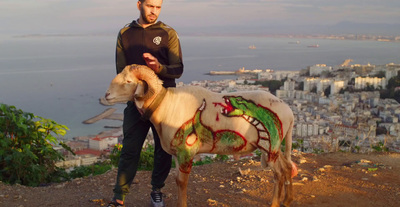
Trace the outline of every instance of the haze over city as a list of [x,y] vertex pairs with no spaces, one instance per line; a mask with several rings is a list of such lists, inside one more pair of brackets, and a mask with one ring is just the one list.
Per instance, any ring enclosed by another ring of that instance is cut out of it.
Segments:
[[[354,0],[350,1],[344,0],[327,1],[321,0],[203,0],[164,0],[163,9],[159,19],[174,27],[182,34],[215,34],[220,33],[259,34],[306,33],[369,33],[385,35],[400,35],[400,0]],[[82,34],[115,33],[123,26],[138,17],[139,13],[136,7],[136,0],[40,0],[36,1],[24,0],[2,0],[0,4],[0,18],[4,21],[0,21],[0,35],[52,34]]]

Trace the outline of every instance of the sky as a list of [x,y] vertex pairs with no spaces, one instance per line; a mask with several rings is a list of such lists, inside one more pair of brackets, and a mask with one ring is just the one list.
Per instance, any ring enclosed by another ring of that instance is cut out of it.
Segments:
[[[173,27],[189,31],[194,28],[201,28],[205,30],[215,28],[230,28],[234,30],[256,29],[265,30],[278,27],[294,28],[304,26],[326,26],[335,25],[342,22],[348,22],[368,24],[400,24],[400,0],[394,0],[164,0],[161,13],[159,19]],[[123,26],[139,16],[136,6],[136,0],[0,0],[0,34],[22,35],[27,34],[76,34],[117,32]]]

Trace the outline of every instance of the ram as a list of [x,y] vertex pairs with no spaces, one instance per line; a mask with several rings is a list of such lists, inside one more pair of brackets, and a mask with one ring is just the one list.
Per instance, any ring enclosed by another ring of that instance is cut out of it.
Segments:
[[[179,170],[176,180],[178,187],[178,206],[187,206],[187,186],[194,156],[199,153],[230,154],[245,154],[260,148],[262,153],[261,162],[263,167],[269,166],[273,171],[275,181],[272,202],[272,206],[280,206],[281,191],[285,191],[283,205],[289,206],[293,199],[292,177],[297,174],[297,170],[291,158],[292,135],[294,116],[288,105],[268,92],[262,91],[237,92],[233,93],[214,93],[200,87],[192,86],[186,86],[166,89],[162,86],[162,82],[152,70],[142,65],[129,65],[113,79],[105,95],[105,100],[110,104],[134,101],[143,118],[150,120],[155,127],[160,138],[163,149],[177,158]],[[285,139],[285,153],[281,153],[281,143]]]

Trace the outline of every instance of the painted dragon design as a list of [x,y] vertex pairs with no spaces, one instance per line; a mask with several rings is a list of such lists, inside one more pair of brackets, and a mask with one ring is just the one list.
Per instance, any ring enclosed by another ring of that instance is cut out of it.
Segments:
[[257,146],[268,153],[268,161],[276,161],[280,144],[283,139],[283,135],[282,124],[276,113],[265,107],[259,104],[255,104],[252,100],[247,100],[240,96],[225,96],[223,97],[225,104],[219,103],[214,103],[215,105],[219,105],[223,107],[222,112],[221,112],[224,116],[231,117],[241,117],[243,118],[257,129],[258,133],[258,137]]
[[200,144],[208,144],[212,145],[210,152],[211,154],[216,150],[221,153],[238,152],[244,148],[247,144],[247,140],[240,134],[234,131],[230,130],[218,130],[214,131],[208,126],[203,124],[201,117],[202,112],[205,110],[206,104],[205,100],[203,100],[202,105],[198,109],[195,114],[193,118],[189,120],[185,123],[179,128],[171,142],[171,148],[176,149],[178,162],[181,163],[180,167],[180,171],[185,172],[190,172],[192,164],[192,160],[194,156],[198,152],[200,148]]

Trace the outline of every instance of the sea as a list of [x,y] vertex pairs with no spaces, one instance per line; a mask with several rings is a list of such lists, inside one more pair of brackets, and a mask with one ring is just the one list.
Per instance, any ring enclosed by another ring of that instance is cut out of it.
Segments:
[[[37,35],[35,36],[6,36],[0,37],[0,103],[11,105],[23,110],[67,126],[69,130],[64,138],[69,139],[79,136],[95,135],[105,130],[104,126],[120,126],[123,122],[115,120],[101,120],[93,124],[82,124],[83,121],[99,114],[111,106],[99,105],[99,98],[105,94],[110,82],[116,76],[115,61],[115,53],[116,35],[65,35],[47,36]],[[212,70],[233,71],[243,67],[250,70],[255,69],[272,69],[276,71],[297,71],[315,64],[325,64],[329,66],[340,65],[345,59],[353,59],[352,64],[369,64],[380,65],[390,63],[400,64],[400,42],[361,41],[355,40],[303,39],[296,39],[279,37],[229,36],[180,36],[184,62],[184,73],[177,82],[189,83],[193,81],[231,79],[235,79],[235,76],[210,76],[206,74]],[[122,113],[126,104],[119,104],[111,107],[117,108],[117,113]],[[318,44],[318,48],[307,47]],[[254,45],[256,49],[250,49],[249,45]],[[298,40],[300,44],[292,44]]]

